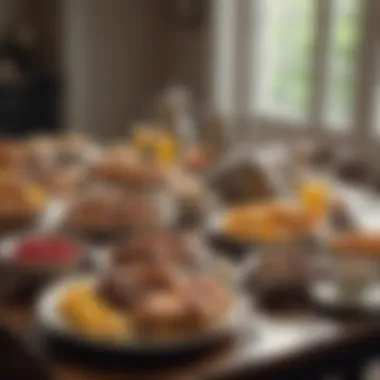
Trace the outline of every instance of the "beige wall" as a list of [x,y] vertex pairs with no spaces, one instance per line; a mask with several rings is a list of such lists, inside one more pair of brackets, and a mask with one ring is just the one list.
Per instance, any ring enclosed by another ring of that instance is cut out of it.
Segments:
[[199,98],[205,95],[205,79],[207,55],[207,25],[200,29],[190,30],[181,30],[171,23],[164,5],[170,4],[165,0],[64,0],[64,17],[65,21],[63,29],[65,72],[68,79],[67,110],[66,124],[71,127],[94,131],[105,137],[123,134],[127,125],[146,113],[153,95],[165,85],[175,82],[186,84]]
[[125,126],[143,114],[153,93],[161,86],[162,69],[165,55],[159,43],[163,32],[157,16],[160,0],[65,0],[64,46],[65,70],[68,79],[67,110],[67,122],[68,126],[94,131],[106,137],[124,133]]
[[124,133],[126,125],[145,114],[154,94],[166,85],[180,83],[190,88],[196,98],[203,99],[207,93],[207,74],[209,26],[206,22],[202,27],[193,29],[183,29],[177,26],[169,16],[171,0],[0,0],[0,34],[2,26],[8,26],[12,14],[12,24],[15,29],[24,26],[32,28],[36,35],[36,47],[39,60],[45,70],[62,73],[66,79],[66,101],[64,106],[65,124],[73,128],[80,128],[106,136],[118,135]]
[[99,131],[105,136],[123,133],[126,125],[145,113],[153,94],[165,85],[172,83],[182,83],[189,87],[197,98],[204,98],[207,91],[208,34],[209,30],[207,23],[202,28],[186,30],[178,29],[170,20],[163,5],[169,3],[163,0],[66,0],[66,50],[70,92],[69,97],[67,125],[72,126],[81,126],[86,129]]
[[177,29],[173,26],[170,31],[173,39],[173,44],[170,53],[170,59],[171,63],[167,78],[185,85],[193,92],[194,97],[200,101],[206,97],[208,92],[209,76],[209,67],[208,63],[210,54],[209,49],[209,27],[206,23],[203,27],[189,30]]

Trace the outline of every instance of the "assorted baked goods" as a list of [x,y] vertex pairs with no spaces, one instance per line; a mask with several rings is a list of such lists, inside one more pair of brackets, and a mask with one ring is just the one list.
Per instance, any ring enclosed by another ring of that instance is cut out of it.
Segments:
[[164,180],[163,172],[154,164],[144,161],[135,156],[132,152],[124,152],[116,151],[102,158],[90,167],[89,174],[90,178],[95,181],[100,182],[123,185],[127,185],[138,188],[150,188],[162,184]]
[[320,225],[325,222],[329,214],[331,201],[330,198],[330,193],[323,183],[315,182],[307,182],[301,186],[299,197],[287,202],[283,201],[271,201],[258,203],[256,202],[230,208],[224,215],[221,228],[226,235],[235,240],[260,243],[267,242],[283,242],[310,235],[317,230]]
[[132,193],[128,193],[112,189],[102,190],[90,191],[77,198],[68,213],[65,224],[68,229],[72,231],[88,235],[97,236],[115,236],[127,234],[133,231],[142,231],[154,228],[160,224],[160,217],[159,212],[154,202],[150,198]]
[[14,228],[31,222],[35,217],[43,211],[47,201],[45,193],[39,186],[32,182],[16,177],[6,176],[4,177],[0,177],[0,224],[2,229]]
[[4,139],[0,141],[0,173],[2,176],[7,175],[21,175],[25,174],[26,168],[27,151],[22,144],[14,141]]
[[[106,245],[106,267],[88,280],[70,282],[59,294],[55,310],[70,332],[90,339],[111,342],[148,342],[182,340],[212,331],[225,321],[233,307],[236,294],[230,290],[229,275],[217,275],[217,266],[212,253],[202,251],[187,231],[170,229],[162,210],[170,208],[157,199],[164,193],[169,196],[181,217],[195,220],[194,224],[203,230],[202,218],[221,204],[228,207],[218,215],[218,230],[225,238],[256,248],[256,261],[248,275],[254,277],[255,291],[304,287],[313,276],[310,237],[315,237],[333,209],[329,190],[325,184],[309,181],[297,189],[293,199],[276,197],[280,192],[263,162],[246,159],[201,176],[196,175],[220,156],[223,140],[212,141],[210,125],[209,142],[188,151],[186,156],[178,154],[181,147],[170,128],[136,134],[134,141],[110,145],[95,157],[87,159],[91,144],[87,137],[77,134],[67,134],[59,136],[43,136],[21,143],[6,140],[0,141],[0,228],[39,227],[36,217],[45,211],[52,195],[65,204],[60,232],[72,233],[93,248],[99,240]],[[377,276],[376,258],[380,253],[380,238],[375,234],[350,234],[337,236],[323,247],[330,259],[330,273],[340,289],[353,295],[363,294]],[[12,262],[24,268],[70,267],[74,269],[82,256],[83,249],[54,230],[54,234],[36,234],[21,239],[13,248]],[[315,157],[316,152],[311,149],[299,157],[303,164],[328,160]],[[179,105],[173,102],[170,116],[160,115],[170,125]],[[356,177],[363,171],[353,166],[342,177]]]
[[357,231],[345,233],[339,235],[330,240],[329,246],[330,250],[335,253],[335,254],[361,258],[380,258],[380,235],[376,233]]
[[81,165],[75,164],[68,164],[70,165],[59,166],[51,170],[47,171],[39,177],[39,181],[46,189],[50,193],[54,196],[63,197],[73,197],[82,191],[86,186],[86,168]]
[[313,230],[313,222],[308,213],[296,206],[279,203],[266,203],[262,204],[254,204],[246,206],[237,207],[230,210],[225,217],[225,222],[222,228],[225,234],[235,240],[266,243],[267,242],[284,242],[295,237],[308,235]]
[[175,232],[163,230],[148,233],[131,239],[123,244],[118,245],[111,250],[111,260],[116,266],[144,263],[148,263],[152,265],[166,263],[173,264],[182,267],[193,267],[197,265],[199,261],[199,252],[196,252],[196,248],[192,238],[183,232]]
[[184,339],[216,329],[225,321],[233,301],[231,293],[212,277],[195,276],[191,277],[179,272],[162,267],[141,266],[136,268],[128,267],[114,268],[117,272],[106,279],[96,280],[76,284],[65,289],[60,296],[57,307],[59,313],[69,328],[82,335],[92,339],[111,341],[168,341]]

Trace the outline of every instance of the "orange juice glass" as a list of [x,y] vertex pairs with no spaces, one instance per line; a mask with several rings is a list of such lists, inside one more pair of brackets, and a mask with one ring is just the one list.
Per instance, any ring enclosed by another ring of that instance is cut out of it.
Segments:
[[174,136],[167,132],[160,132],[155,143],[156,159],[158,164],[164,167],[170,167],[174,165],[177,160],[178,148],[178,144]]
[[301,189],[301,204],[304,209],[310,216],[314,222],[318,222],[322,220],[326,217],[329,210],[330,202],[330,195],[326,184],[319,182],[310,182],[303,185]]

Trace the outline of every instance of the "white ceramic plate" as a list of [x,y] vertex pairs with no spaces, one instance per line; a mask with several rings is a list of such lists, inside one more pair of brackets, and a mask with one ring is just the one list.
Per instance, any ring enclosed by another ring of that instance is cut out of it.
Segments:
[[221,322],[213,326],[213,328],[203,333],[182,339],[163,342],[164,341],[153,341],[127,340],[114,343],[109,343],[90,340],[76,332],[67,324],[58,311],[58,303],[67,288],[77,282],[81,282],[85,281],[94,282],[94,276],[76,276],[78,277],[67,278],[54,284],[43,293],[37,302],[36,311],[37,320],[43,331],[47,332],[51,337],[59,339],[64,339],[65,342],[84,349],[88,348],[116,354],[125,353],[144,353],[145,352],[161,354],[179,350],[190,350],[206,346],[219,339],[233,335],[238,333],[244,326],[248,316],[249,308],[247,299],[241,296],[236,298],[236,301],[228,314]]

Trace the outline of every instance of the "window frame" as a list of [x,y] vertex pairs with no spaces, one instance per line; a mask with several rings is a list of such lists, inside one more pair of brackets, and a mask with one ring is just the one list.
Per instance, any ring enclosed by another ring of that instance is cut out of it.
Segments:
[[[314,0],[316,8],[314,25],[316,38],[312,60],[312,88],[310,112],[305,123],[275,114],[260,114],[252,105],[258,94],[258,89],[255,85],[255,79],[259,73],[259,61],[260,5],[260,0],[250,0],[238,1],[230,0],[236,8],[234,12],[236,29],[235,33],[234,46],[236,56],[233,75],[234,87],[233,117],[235,128],[235,141],[239,142],[261,138],[288,138],[310,136],[323,140],[328,139],[332,144],[349,146],[365,156],[380,158],[380,126],[375,130],[374,125],[375,105],[376,97],[379,93],[377,83],[380,79],[379,55],[380,25],[377,21],[380,17],[380,3],[376,0],[362,0],[362,18],[361,23],[363,27],[359,36],[357,60],[355,69],[353,111],[352,124],[344,126],[344,134],[340,125],[327,124],[325,116],[327,112],[325,105],[327,88],[329,36],[331,35],[333,15],[332,0]],[[218,7],[218,0],[213,0],[214,7]]]

